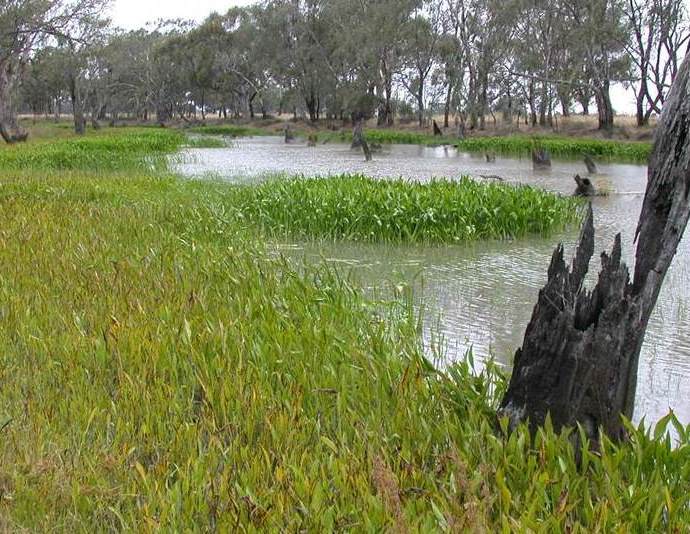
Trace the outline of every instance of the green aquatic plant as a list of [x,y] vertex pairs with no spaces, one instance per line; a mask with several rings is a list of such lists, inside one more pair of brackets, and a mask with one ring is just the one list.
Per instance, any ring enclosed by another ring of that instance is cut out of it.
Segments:
[[533,147],[545,148],[553,157],[568,158],[581,158],[588,154],[595,157],[611,160],[638,163],[646,163],[651,152],[651,144],[643,142],[631,142],[607,140],[563,138],[540,136],[536,137],[516,136],[509,136],[505,137],[472,137],[459,142],[455,145],[460,150],[475,152],[495,152],[507,155],[529,156]]
[[14,145],[0,149],[0,168],[7,170],[18,170],[49,171],[72,170],[109,171],[118,170],[139,170],[157,168],[165,168],[166,157],[180,148],[184,141],[184,137],[181,133],[171,130],[137,129],[106,130],[80,138],[75,137],[57,140]]
[[191,136],[187,138],[184,144],[184,148],[226,148],[229,144],[224,140],[217,137],[203,135],[205,136]]
[[246,126],[226,125],[220,125],[216,126],[201,126],[189,128],[188,132],[206,135],[217,135],[231,137],[236,137],[270,135],[275,135],[275,133],[265,129]]
[[[690,520],[690,430],[670,415],[651,432],[630,426],[628,442],[594,451],[583,441],[579,467],[568,435],[556,435],[548,425],[532,439],[524,427],[508,434],[503,421],[496,425],[495,408],[505,387],[505,378],[490,362],[481,373],[474,370],[471,357],[437,371],[422,356],[418,317],[406,291],[385,301],[370,302],[355,282],[325,266],[294,264],[267,252],[254,226],[239,223],[233,212],[236,191],[227,185],[132,173],[98,175],[70,172],[0,176],[0,502],[0,530],[39,531],[56,528],[77,531],[178,531],[190,528],[224,531],[544,531],[548,532],[683,531]],[[666,429],[678,436],[674,447]]]
[[281,236],[372,241],[448,243],[484,239],[509,239],[532,234],[545,235],[564,228],[578,220],[578,201],[531,187],[479,182],[464,178],[459,181],[439,180],[423,183],[401,180],[379,180],[357,175],[345,175],[325,178],[294,178],[274,179],[253,187],[238,188],[233,203],[242,219],[259,226],[270,235]]

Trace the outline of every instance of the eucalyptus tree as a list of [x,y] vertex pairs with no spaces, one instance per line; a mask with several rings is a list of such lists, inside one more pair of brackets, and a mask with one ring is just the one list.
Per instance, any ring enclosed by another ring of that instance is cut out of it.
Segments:
[[28,61],[34,51],[51,37],[72,38],[75,31],[79,34],[79,29],[84,20],[92,19],[102,12],[109,0],[4,0],[0,5],[0,134],[7,143],[25,140],[27,135],[19,126],[13,105],[12,94]]
[[437,5],[424,2],[417,6],[413,15],[403,28],[404,34],[403,50],[404,60],[404,68],[400,76],[400,82],[416,100],[418,125],[422,128],[424,121],[425,103],[424,99],[427,81],[437,61],[438,54],[440,21],[440,12]]
[[629,79],[629,60],[624,46],[627,36],[623,10],[623,0],[568,0],[562,2],[563,10],[563,23],[568,26],[568,45],[572,53],[583,58],[585,75],[589,81],[597,105],[599,129],[610,130],[614,124],[614,109],[611,101],[610,90],[612,82]]
[[637,79],[636,96],[636,109],[637,125],[642,126],[647,124],[652,113],[660,114],[671,84],[675,78],[682,58],[681,49],[686,46],[690,37],[688,14],[684,0],[625,0],[624,11],[630,29],[630,38],[626,43],[626,49],[632,61]]

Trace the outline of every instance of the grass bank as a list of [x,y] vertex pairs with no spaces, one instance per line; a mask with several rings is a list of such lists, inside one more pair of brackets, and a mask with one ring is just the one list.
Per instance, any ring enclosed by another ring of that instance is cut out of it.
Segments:
[[[255,224],[236,220],[236,192],[222,184],[190,181],[124,167],[116,172],[46,171],[43,162],[38,168],[4,168],[0,178],[0,458],[0,530],[149,531],[157,530],[280,531],[683,531],[690,520],[690,431],[670,416],[651,434],[631,427],[629,443],[619,446],[608,443],[597,453],[584,446],[582,466],[577,468],[568,439],[545,429],[532,440],[523,427],[509,436],[495,426],[494,409],[506,382],[493,368],[476,377],[468,361],[437,372],[421,356],[418,323],[409,294],[382,302],[368,302],[356,284],[324,266],[295,266],[266,252]],[[672,425],[681,437],[675,449],[663,432]]]
[[532,234],[548,235],[578,221],[578,201],[533,188],[490,183],[479,183],[469,179],[458,181],[439,180],[424,184],[401,180],[385,181],[359,176],[344,175],[326,178],[294,178],[274,179],[257,186],[238,188],[235,204],[242,219],[258,226],[269,235],[280,237],[342,239],[366,241],[449,243],[485,239],[509,239]]

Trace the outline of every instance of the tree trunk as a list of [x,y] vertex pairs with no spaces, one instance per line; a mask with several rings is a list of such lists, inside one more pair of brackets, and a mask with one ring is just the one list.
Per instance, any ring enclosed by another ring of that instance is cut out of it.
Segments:
[[11,94],[12,90],[12,82],[8,71],[8,67],[0,63],[0,135],[6,143],[11,144],[26,141],[28,134],[19,126],[16,115],[12,106]]
[[555,249],[548,272],[548,281],[541,291],[521,348],[517,351],[509,387],[502,401],[499,414],[508,418],[512,428],[528,420],[532,431],[543,425],[549,415],[555,430],[581,424],[590,439],[598,442],[600,430],[618,441],[626,436],[622,416],[633,417],[639,355],[648,322],[666,274],[690,217],[690,197],[687,193],[690,180],[690,100],[685,97],[690,90],[690,55],[681,67],[660,121],[650,162],[648,184],[637,230],[636,268],[631,283],[627,266],[621,261],[621,237],[617,235],[612,253],[602,255],[602,266],[596,286],[591,293],[582,287],[594,249],[594,232],[591,205],[584,225],[572,267],[568,268],[564,262],[562,245]]
[[449,119],[451,103],[453,91],[453,84],[449,81],[446,95],[446,99],[444,109],[444,128],[449,128]]
[[613,109],[610,98],[608,80],[596,88],[595,95],[597,104],[598,116],[598,129],[608,131],[612,129],[614,124],[614,118]]
[[86,119],[84,115],[83,102],[80,85],[75,77],[71,77],[70,82],[71,98],[73,110],[74,129],[76,135],[84,135],[86,132]]

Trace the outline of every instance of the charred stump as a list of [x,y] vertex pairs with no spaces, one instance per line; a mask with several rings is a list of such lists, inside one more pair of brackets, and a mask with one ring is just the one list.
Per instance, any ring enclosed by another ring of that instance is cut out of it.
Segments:
[[597,167],[591,156],[589,154],[585,154],[584,157],[584,162],[587,168],[589,174],[596,174],[597,172]]
[[573,196],[591,197],[597,195],[597,192],[593,184],[589,178],[582,178],[578,175],[575,175],[574,179],[576,183],[576,189]]
[[371,161],[372,157],[371,150],[367,142],[364,134],[363,125],[363,119],[355,120],[355,124],[353,130],[353,140],[351,146],[352,150],[361,147],[365,155],[366,161]]
[[621,416],[633,417],[639,357],[648,322],[666,274],[687,224],[690,213],[690,100],[685,96],[690,92],[690,56],[683,62],[661,117],[650,162],[648,184],[638,225],[635,271],[631,282],[628,269],[621,259],[621,236],[616,236],[612,252],[601,256],[602,267],[595,287],[591,292],[582,287],[594,250],[594,230],[591,205],[587,214],[572,265],[566,267],[562,246],[556,247],[548,271],[548,279],[539,296],[521,348],[516,352],[512,376],[498,414],[507,417],[511,427],[527,421],[533,431],[544,423],[548,414],[556,430],[581,424],[592,441],[598,442],[600,430],[613,439],[625,438],[625,430]]
[[541,148],[536,148],[536,147],[532,149],[532,160],[534,169],[551,169],[551,158],[549,153],[547,149]]
[[288,123],[285,127],[284,135],[285,143],[290,143],[295,140],[295,136],[291,129],[291,127]]
[[433,120],[433,135],[436,136],[443,136],[443,132],[442,131],[435,120]]

